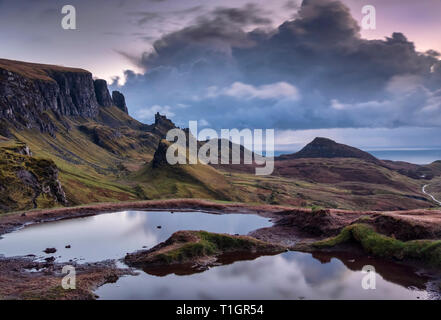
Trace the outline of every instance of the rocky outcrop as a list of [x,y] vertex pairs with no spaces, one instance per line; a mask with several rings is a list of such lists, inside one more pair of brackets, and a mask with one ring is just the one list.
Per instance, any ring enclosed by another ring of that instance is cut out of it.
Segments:
[[32,154],[28,147],[19,145],[18,147],[4,148],[0,148],[0,212],[5,211],[23,210],[40,207],[51,207],[58,204],[68,204],[65,193],[58,178],[58,168],[52,160],[44,159],[39,159],[29,156]]
[[165,138],[168,131],[172,129],[176,128],[175,124],[165,116],[159,114],[159,112],[155,114],[155,122],[152,126],[152,132],[158,135],[162,138]]
[[106,80],[98,79],[94,81],[95,94],[97,99],[98,104],[104,107],[109,107],[113,105],[113,102],[108,89]]
[[168,164],[166,156],[169,145],[168,141],[162,139],[159,143],[154,155],[153,159],[151,163],[153,168],[158,168],[164,166]]
[[20,142],[16,142],[15,145],[10,146],[5,148],[6,149],[17,153],[21,155],[31,156],[33,155],[31,150],[27,144]]
[[124,95],[121,92],[117,91],[113,91],[112,94],[112,98],[114,105],[127,114],[128,114],[128,110],[125,99]]
[[293,209],[281,213],[283,217],[277,222],[277,226],[296,228],[311,235],[319,236],[334,235],[340,231],[345,226],[349,223],[348,220],[352,221],[356,219],[356,217],[352,217],[349,215],[344,218],[332,213],[327,209],[312,210],[304,209]]
[[47,112],[51,111],[57,116],[80,116],[90,118],[96,117],[98,113],[98,104],[93,83],[92,74],[84,70],[45,65],[33,64],[0,59],[0,118],[19,128],[37,128],[41,131],[55,136],[56,128]]

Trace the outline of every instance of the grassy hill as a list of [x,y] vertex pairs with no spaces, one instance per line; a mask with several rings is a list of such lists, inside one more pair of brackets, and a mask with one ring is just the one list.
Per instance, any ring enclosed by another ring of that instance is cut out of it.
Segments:
[[[307,207],[324,207],[359,210],[395,210],[434,207],[434,202],[421,192],[421,185],[434,181],[428,189],[438,193],[441,167],[437,162],[425,167],[406,163],[377,160],[363,151],[322,138],[317,138],[300,153],[276,158],[273,176],[254,176],[255,165],[170,165],[164,160],[168,142],[162,140],[169,129],[175,128],[172,121],[157,113],[153,124],[144,124],[127,115],[125,108],[117,107],[108,93],[105,84],[101,79],[98,93],[91,74],[85,70],[20,62],[0,59],[0,212],[46,207],[104,202],[168,198],[200,198],[253,203],[283,204]],[[238,151],[242,160],[245,150],[242,146],[236,152],[230,142],[230,156]],[[97,97],[108,97],[106,104],[98,102]],[[200,141],[198,147],[205,143]]]
[[139,183],[144,193],[154,198],[204,198],[222,200],[241,200],[241,197],[235,191],[233,186],[227,179],[225,175],[208,165],[200,163],[192,165],[188,164],[169,165],[165,160],[165,153],[170,143],[163,139],[159,144],[154,156],[153,161],[147,164],[139,171],[130,176],[130,179]]

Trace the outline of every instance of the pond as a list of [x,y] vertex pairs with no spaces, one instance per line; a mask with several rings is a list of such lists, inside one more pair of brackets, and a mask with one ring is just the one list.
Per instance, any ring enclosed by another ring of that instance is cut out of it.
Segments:
[[[235,234],[246,234],[254,230],[272,225],[268,218],[249,214],[210,214],[199,212],[177,212],[173,213],[164,211],[124,211],[97,215],[82,218],[70,219],[31,225],[17,231],[4,235],[0,242],[0,253],[7,257],[33,254],[42,259],[53,255],[57,262],[66,262],[72,259],[79,262],[93,262],[111,259],[120,259],[127,253],[139,250],[144,247],[149,248],[168,239],[172,233],[181,230],[204,230],[212,232]],[[56,248],[56,253],[46,255],[43,251],[47,248]]]
[[[361,299],[420,299],[435,298],[426,288],[428,278],[416,274],[416,270],[392,263],[385,263],[381,261],[364,257],[344,254],[336,255],[323,254],[314,256],[308,253],[294,252],[292,251],[273,256],[265,256],[247,261],[239,261],[229,264],[213,267],[203,272],[190,274],[177,269],[168,274],[162,274],[156,270],[150,270],[140,271],[139,276],[127,276],[120,278],[117,282],[104,285],[94,292],[102,299],[128,299],[132,300],[143,299],[252,299]],[[360,269],[365,265],[373,265],[377,272],[375,283],[375,289],[363,289],[362,280],[366,275]]]
[[[295,252],[286,252],[272,256],[221,256],[219,265],[205,270],[197,270],[187,267],[177,269],[171,268],[162,268],[138,270],[138,274],[121,277],[117,282],[104,285],[96,290],[96,294],[102,299],[421,299],[434,298],[435,293],[431,293],[429,278],[410,267],[371,258],[367,256],[354,253],[322,253],[314,254]],[[179,230],[198,230],[234,234],[246,234],[257,229],[273,225],[268,218],[250,214],[209,214],[200,212],[132,211],[125,211],[31,225],[3,236],[0,240],[0,253],[6,257],[32,254],[41,260],[53,255],[59,263],[65,263],[71,260],[81,263],[123,258],[126,253],[153,246],[169,238],[172,233]],[[360,270],[366,265],[373,265],[376,270],[376,289],[365,290],[362,286],[362,280],[366,275]],[[42,251],[47,248],[57,248],[54,254],[46,254]]]

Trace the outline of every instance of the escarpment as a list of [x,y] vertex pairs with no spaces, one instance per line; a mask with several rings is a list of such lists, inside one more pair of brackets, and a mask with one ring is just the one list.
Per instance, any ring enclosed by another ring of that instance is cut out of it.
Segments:
[[38,128],[40,131],[55,136],[56,127],[47,112],[51,111],[57,115],[66,116],[80,116],[90,118],[96,117],[98,113],[98,106],[93,83],[92,74],[85,70],[24,63],[0,59],[0,118],[18,128]]
[[[109,92],[107,81],[93,78],[92,74],[86,70],[53,65],[47,65],[0,59],[0,154],[0,170],[0,213],[10,211],[49,207],[67,204],[72,205],[85,203],[121,200],[133,200],[139,197],[145,198],[139,186],[133,186],[129,177],[152,159],[159,143],[169,129],[175,128],[174,124],[164,116],[157,114],[153,124],[144,124],[129,116],[124,95],[118,91]],[[42,159],[50,159],[47,163]]]

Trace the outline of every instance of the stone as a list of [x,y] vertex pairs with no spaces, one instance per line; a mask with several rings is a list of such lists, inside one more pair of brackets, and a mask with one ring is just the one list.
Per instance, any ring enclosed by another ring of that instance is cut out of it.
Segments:
[[155,122],[153,126],[153,132],[159,135],[163,138],[165,138],[168,131],[176,128],[175,124],[164,115],[160,115],[158,111],[155,115]]
[[104,107],[109,107],[113,105],[113,103],[112,99],[108,90],[107,83],[106,81],[101,79],[96,79],[98,80],[94,80],[94,85],[95,93],[98,104]]
[[46,262],[51,262],[55,261],[55,257],[52,256],[44,259]]
[[128,114],[128,108],[127,108],[124,95],[121,92],[117,91],[113,91],[112,93],[112,97],[114,105],[120,109],[127,114]]

